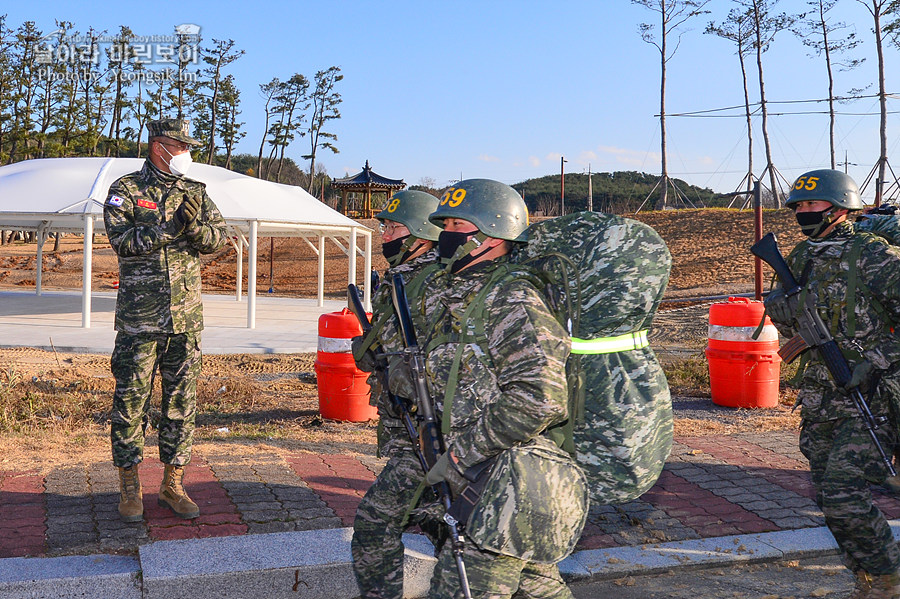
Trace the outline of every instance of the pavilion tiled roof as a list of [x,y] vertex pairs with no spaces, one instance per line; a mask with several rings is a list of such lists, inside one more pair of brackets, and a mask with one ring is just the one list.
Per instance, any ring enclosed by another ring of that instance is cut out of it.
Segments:
[[367,159],[364,169],[355,175],[332,180],[332,186],[338,188],[364,188],[369,187],[375,189],[379,188],[384,189],[401,189],[406,187],[406,183],[401,179],[392,179],[379,175],[372,170]]

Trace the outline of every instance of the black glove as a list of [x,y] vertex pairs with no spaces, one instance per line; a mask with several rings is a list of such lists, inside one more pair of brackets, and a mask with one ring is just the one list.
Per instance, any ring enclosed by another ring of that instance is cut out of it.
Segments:
[[183,223],[183,226],[190,226],[197,218],[199,214],[202,202],[201,196],[195,194],[192,196],[187,194],[183,194],[183,203],[176,209],[175,218]]
[[363,336],[356,336],[352,338],[351,343],[352,353],[356,362],[357,367],[360,371],[367,372],[373,372],[376,365],[376,359],[374,353],[370,348],[361,354],[360,358],[355,357],[360,354],[359,349],[363,342]]
[[799,294],[797,293],[788,296],[782,288],[777,288],[770,292],[764,301],[764,304],[768,315],[775,323],[787,326],[792,325],[798,310],[799,302]]

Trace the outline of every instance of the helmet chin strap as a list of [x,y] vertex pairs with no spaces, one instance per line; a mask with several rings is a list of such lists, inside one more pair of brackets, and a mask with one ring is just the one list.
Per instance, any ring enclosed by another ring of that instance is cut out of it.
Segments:
[[411,235],[408,235],[406,240],[402,244],[398,253],[389,260],[388,260],[390,267],[395,267],[403,263],[409,258],[411,246],[419,239]]
[[478,248],[487,240],[488,236],[479,231],[473,238],[458,248],[454,254],[449,258],[441,259],[441,263],[446,265],[445,271],[449,273],[457,272],[453,268],[457,262],[463,259],[473,251]]

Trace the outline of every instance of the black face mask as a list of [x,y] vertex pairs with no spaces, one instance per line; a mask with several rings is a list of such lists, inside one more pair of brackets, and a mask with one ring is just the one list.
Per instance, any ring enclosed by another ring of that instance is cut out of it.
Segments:
[[382,244],[382,252],[384,256],[389,262],[399,254],[402,248],[404,241],[410,237],[408,236],[401,237]]
[[470,232],[453,232],[443,231],[439,234],[438,247],[440,258],[445,259],[451,258],[461,246],[468,242],[471,237],[477,234],[477,230]]
[[795,217],[801,228],[802,233],[807,236],[814,237],[820,234],[831,222],[831,218],[825,219],[826,213],[830,216],[831,207],[824,210],[815,212],[796,212]]

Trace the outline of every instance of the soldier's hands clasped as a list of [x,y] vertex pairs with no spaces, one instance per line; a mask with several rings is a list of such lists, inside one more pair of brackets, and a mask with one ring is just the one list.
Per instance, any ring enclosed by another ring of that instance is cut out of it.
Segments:
[[799,304],[799,294],[787,295],[782,288],[777,288],[770,292],[764,301],[764,305],[769,316],[775,323],[787,326],[792,324],[797,313]]
[[198,195],[193,195],[183,194],[183,201],[176,211],[176,217],[186,226],[188,226],[196,220],[199,214],[202,200]]

